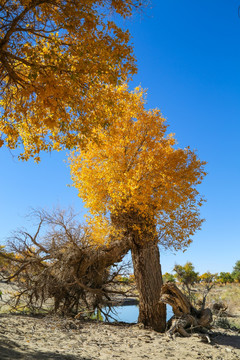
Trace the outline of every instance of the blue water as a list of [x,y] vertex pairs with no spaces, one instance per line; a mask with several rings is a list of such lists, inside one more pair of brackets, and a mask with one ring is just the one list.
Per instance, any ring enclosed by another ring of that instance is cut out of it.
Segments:
[[[113,307],[113,310],[109,313],[114,319],[109,318],[110,323],[111,322],[114,322],[115,320],[130,323],[137,323],[139,313],[139,309],[137,305],[130,305],[126,306],[119,306]],[[167,305],[167,320],[170,319],[170,318],[173,314],[171,306]]]

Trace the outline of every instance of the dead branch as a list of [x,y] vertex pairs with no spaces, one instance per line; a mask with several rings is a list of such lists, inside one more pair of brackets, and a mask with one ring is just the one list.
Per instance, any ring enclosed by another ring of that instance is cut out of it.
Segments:
[[[54,304],[50,310],[64,314],[76,314],[83,309],[93,310],[111,302],[111,297],[117,294],[127,296],[127,291],[123,288],[118,280],[118,276],[124,270],[124,266],[116,265],[130,249],[127,240],[113,240],[111,246],[102,245],[97,247],[92,244],[88,228],[78,223],[74,214],[70,211],[64,211],[58,210],[50,214],[43,210],[32,213],[37,221],[37,229],[34,235],[22,230],[15,232],[8,242],[8,247],[14,255],[9,258],[10,265],[9,269],[10,275],[6,276],[5,281],[15,281],[18,285],[20,291],[15,298],[15,308],[22,302],[28,308],[37,310],[45,308],[48,302]],[[110,268],[115,265],[114,273]]]
[[160,301],[166,304],[171,305],[174,313],[174,315],[168,322],[168,334],[171,336],[176,333],[178,333],[183,336],[190,336],[187,330],[189,329],[194,330],[192,329],[210,328],[212,320],[212,315],[211,310],[207,308],[199,310],[195,309],[188,299],[174,283],[168,282],[163,285],[161,293]]

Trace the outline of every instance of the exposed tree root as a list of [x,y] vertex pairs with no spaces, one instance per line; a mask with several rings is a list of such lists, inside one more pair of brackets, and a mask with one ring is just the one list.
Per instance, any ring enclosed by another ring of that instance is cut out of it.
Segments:
[[188,299],[174,283],[168,283],[164,284],[162,288],[160,301],[171,306],[175,315],[168,321],[167,327],[168,329],[168,334],[171,336],[177,333],[182,336],[187,337],[191,336],[188,330],[201,330],[205,328],[210,328],[212,320],[212,314],[211,310],[207,308],[199,310],[195,309]]

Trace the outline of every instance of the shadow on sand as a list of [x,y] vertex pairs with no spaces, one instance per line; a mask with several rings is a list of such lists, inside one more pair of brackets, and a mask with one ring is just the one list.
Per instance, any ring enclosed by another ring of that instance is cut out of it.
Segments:
[[91,358],[87,357],[82,357],[78,355],[77,356],[71,355],[65,355],[52,352],[30,351],[32,350],[26,349],[25,349],[15,342],[3,339],[0,339],[0,359],[3,360],[20,360],[18,359],[25,360],[91,360]]
[[239,335],[235,334],[231,335],[227,334],[223,334],[219,333],[220,334],[216,334],[213,339],[216,344],[223,346],[230,346],[236,349],[240,349],[240,333]]

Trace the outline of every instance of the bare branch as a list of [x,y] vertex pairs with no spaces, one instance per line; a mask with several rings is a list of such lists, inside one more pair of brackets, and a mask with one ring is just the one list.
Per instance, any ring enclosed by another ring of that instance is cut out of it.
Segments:
[[113,272],[110,267],[122,259],[129,249],[127,242],[116,242],[115,246],[109,247],[105,246],[97,247],[92,245],[88,229],[76,221],[76,215],[72,212],[57,210],[50,214],[43,210],[33,211],[32,215],[38,221],[37,228],[33,236],[25,230],[15,232],[9,242],[9,246],[14,254],[10,259],[8,281],[12,280],[17,281],[21,294],[15,298],[17,303],[22,295],[27,306],[32,309],[38,309],[45,308],[46,301],[52,301],[55,310],[65,314],[74,313],[87,307],[93,310],[105,304],[112,304],[111,295],[117,294],[127,296],[127,292],[116,279],[123,267],[119,267]]

